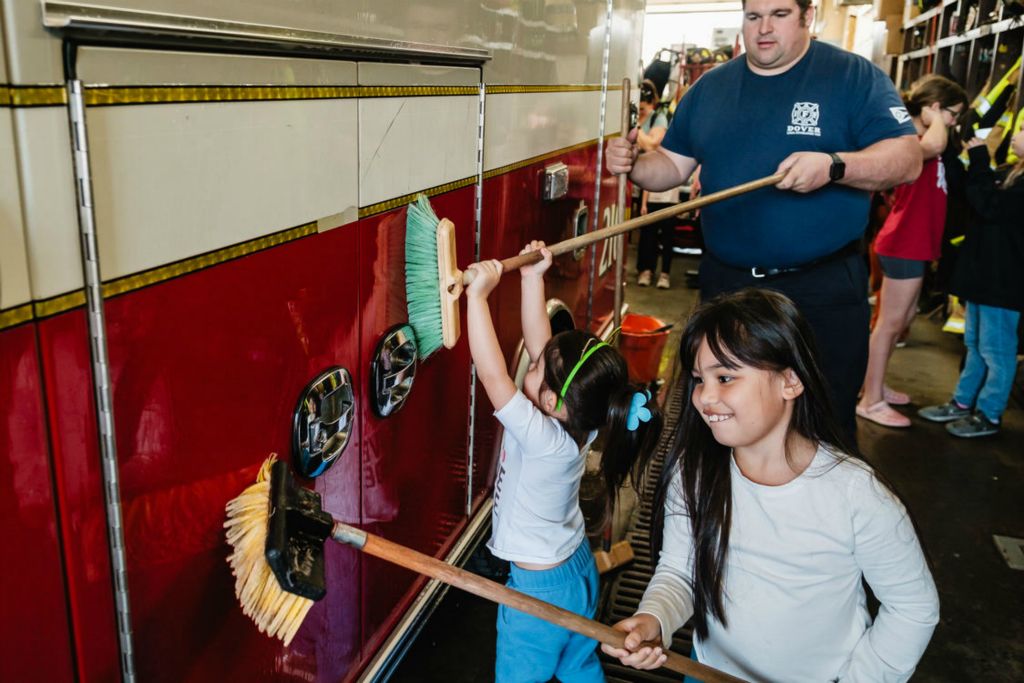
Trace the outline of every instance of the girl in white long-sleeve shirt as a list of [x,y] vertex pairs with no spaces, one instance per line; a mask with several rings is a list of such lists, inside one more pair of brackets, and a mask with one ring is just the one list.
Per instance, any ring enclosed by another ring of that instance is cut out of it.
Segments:
[[[701,662],[751,681],[893,683],[909,679],[928,643],[938,619],[938,596],[910,518],[900,501],[864,461],[852,457],[832,419],[807,324],[791,302],[781,294],[764,290],[747,290],[717,298],[698,309],[685,330],[679,355],[688,371],[692,399],[680,420],[673,460],[666,467],[658,498],[665,511],[659,565],[636,614],[617,625],[628,634],[624,650],[603,646],[608,653],[639,669],[656,668],[665,660],[662,648],[639,647],[642,642],[659,639],[668,645],[674,632],[693,616],[695,636],[693,656]],[[882,604],[873,621],[868,611],[862,578]]]

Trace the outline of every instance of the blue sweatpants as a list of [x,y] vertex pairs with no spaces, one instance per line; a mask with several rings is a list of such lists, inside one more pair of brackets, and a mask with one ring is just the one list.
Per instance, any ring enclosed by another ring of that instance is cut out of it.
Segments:
[[[563,683],[597,683],[605,680],[596,652],[596,641],[503,605],[498,609],[497,632],[496,683],[545,683],[555,676]],[[513,563],[507,586],[588,618],[595,616],[599,595],[598,573],[588,544],[585,540],[573,555],[561,565],[550,569],[537,571],[521,569]]]

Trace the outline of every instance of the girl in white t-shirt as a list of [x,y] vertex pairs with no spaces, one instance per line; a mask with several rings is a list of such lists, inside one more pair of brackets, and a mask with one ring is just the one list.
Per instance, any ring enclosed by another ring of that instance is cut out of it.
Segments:
[[[660,434],[661,416],[649,393],[628,382],[626,363],[616,349],[587,332],[575,330],[552,336],[545,300],[543,275],[553,260],[542,242],[533,242],[522,251],[541,250],[543,261],[521,269],[521,310],[523,341],[531,362],[520,392],[511,378],[493,326],[487,299],[500,279],[502,266],[495,260],[469,266],[477,278],[466,288],[468,338],[478,377],[504,429],[494,497],[490,551],[511,563],[509,586],[592,619],[598,600],[598,575],[585,534],[578,496],[588,448],[600,428],[607,432],[601,463],[610,507],[620,487],[652,451]],[[499,608],[496,671],[497,682],[545,682],[556,676],[563,683],[586,683],[604,681],[593,640],[503,606]]]
[[[642,642],[660,639],[667,647],[674,632],[693,616],[695,658],[700,662],[751,681],[815,682],[893,682],[909,680],[928,643],[938,619],[938,596],[912,523],[901,502],[864,461],[853,457],[832,417],[809,326],[790,300],[776,292],[750,289],[716,298],[699,308],[687,325],[680,347],[681,366],[686,369],[691,397],[680,420],[671,461],[665,467],[656,509],[663,509],[658,567],[636,614],[616,626],[627,632],[626,649],[603,648],[626,664],[643,669],[659,667],[665,658],[661,648],[639,647]],[[882,604],[873,621],[867,608],[864,580]]]

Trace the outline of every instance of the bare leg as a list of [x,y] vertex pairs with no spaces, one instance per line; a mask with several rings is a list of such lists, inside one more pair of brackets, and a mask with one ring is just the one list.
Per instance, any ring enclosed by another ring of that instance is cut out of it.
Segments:
[[865,407],[874,405],[883,400],[883,385],[888,362],[899,335],[912,319],[922,284],[923,278],[901,279],[891,279],[883,276],[878,320],[871,334],[869,344],[869,358],[864,384],[864,392],[860,404]]

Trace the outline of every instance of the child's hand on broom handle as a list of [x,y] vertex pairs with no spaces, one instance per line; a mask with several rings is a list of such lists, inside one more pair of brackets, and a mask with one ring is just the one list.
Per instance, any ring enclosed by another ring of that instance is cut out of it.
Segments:
[[627,632],[624,642],[625,649],[616,648],[606,644],[601,645],[602,651],[609,655],[618,659],[624,664],[639,669],[654,669],[663,665],[667,658],[661,647],[655,646],[651,648],[650,643],[661,643],[661,626],[659,621],[655,616],[645,613],[640,613],[621,621],[614,625],[614,629]]
[[533,264],[521,267],[520,271],[523,278],[532,277],[542,277],[551,265],[553,257],[543,241],[537,240],[533,240],[520,251],[520,256],[535,251],[540,251],[543,259]]
[[503,264],[499,261],[493,259],[472,264],[467,267],[467,272],[473,272],[473,278],[465,290],[467,298],[479,298],[486,299],[499,282],[503,271]]

